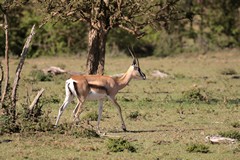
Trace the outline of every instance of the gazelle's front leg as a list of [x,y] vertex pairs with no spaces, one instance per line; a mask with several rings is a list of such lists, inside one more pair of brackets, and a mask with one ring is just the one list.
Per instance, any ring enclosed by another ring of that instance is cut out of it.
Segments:
[[121,120],[122,126],[123,131],[127,131],[125,123],[122,116],[122,113],[120,105],[118,104],[115,98],[116,97],[109,97],[111,96],[107,97],[110,99],[112,103],[116,106]]
[[100,124],[100,121],[102,116],[103,106],[103,100],[99,100],[98,102],[99,104],[98,113],[98,117],[97,128],[97,132],[100,133],[100,126],[99,128]]

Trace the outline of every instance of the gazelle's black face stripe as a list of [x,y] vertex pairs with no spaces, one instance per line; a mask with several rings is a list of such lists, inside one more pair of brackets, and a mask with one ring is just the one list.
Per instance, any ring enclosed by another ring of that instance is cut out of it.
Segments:
[[146,79],[146,75],[142,72],[140,68],[138,66],[138,71],[141,76],[144,80]]

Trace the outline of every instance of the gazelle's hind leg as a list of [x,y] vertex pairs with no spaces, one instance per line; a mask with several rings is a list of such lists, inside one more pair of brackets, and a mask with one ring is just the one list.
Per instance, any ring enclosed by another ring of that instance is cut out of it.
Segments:
[[63,103],[59,109],[59,111],[55,125],[56,127],[62,114],[64,110],[65,110],[69,103],[71,103],[71,101],[72,101],[74,96],[73,95],[69,89],[67,85],[66,86],[66,95],[65,99]]
[[55,125],[56,127],[58,123],[61,116],[63,112],[71,101],[72,101],[73,97],[73,95],[68,95],[70,96],[66,97],[63,103],[59,109],[59,111]]
[[72,115],[74,119],[79,106],[79,101],[74,109]]
[[79,117],[83,110],[83,104],[85,100],[85,98],[80,98],[79,97],[78,102],[73,112],[75,113],[74,116],[74,121],[78,123],[79,121]]

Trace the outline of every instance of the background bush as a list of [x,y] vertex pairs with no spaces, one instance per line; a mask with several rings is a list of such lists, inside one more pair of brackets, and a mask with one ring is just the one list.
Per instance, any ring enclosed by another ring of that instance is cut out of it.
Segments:
[[[216,2],[212,1],[182,1],[177,4],[182,8],[186,8],[195,14],[194,15],[191,21],[187,20],[175,21],[170,22],[163,27],[153,26],[145,28],[146,36],[138,40],[132,35],[120,29],[112,29],[108,36],[107,47],[107,53],[111,53],[116,51],[125,51],[127,47],[131,44],[137,53],[143,56],[153,55],[158,56],[166,56],[178,54],[184,52],[190,52],[205,53],[208,51],[213,51],[231,48],[240,48],[240,32],[239,23],[240,25],[239,13],[240,1],[234,0],[220,0]],[[37,36],[35,36],[30,52],[27,56],[34,57],[45,55],[50,55],[52,56],[64,54],[76,54],[80,55],[86,53],[87,43],[87,34],[88,26],[78,22],[79,21],[72,22],[67,20],[65,21],[53,21],[44,25],[38,32]],[[29,2],[24,5],[19,5],[15,7],[8,13],[9,19],[10,32],[9,36],[10,42],[10,52],[14,55],[19,55],[26,37],[31,25],[42,23],[45,15],[39,6],[35,6],[34,1],[33,2]],[[4,39],[4,30],[0,30],[0,56],[4,56],[4,48],[5,44]],[[0,15],[0,21],[3,22],[3,17]]]

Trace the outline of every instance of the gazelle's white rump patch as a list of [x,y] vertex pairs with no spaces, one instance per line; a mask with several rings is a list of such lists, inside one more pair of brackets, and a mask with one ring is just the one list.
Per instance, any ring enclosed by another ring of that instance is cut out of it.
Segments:
[[72,94],[73,92],[74,96],[77,96],[77,93],[74,86],[75,85],[73,84],[78,82],[74,80],[70,78],[70,79],[67,80],[65,86],[66,88],[66,92],[68,88]]

